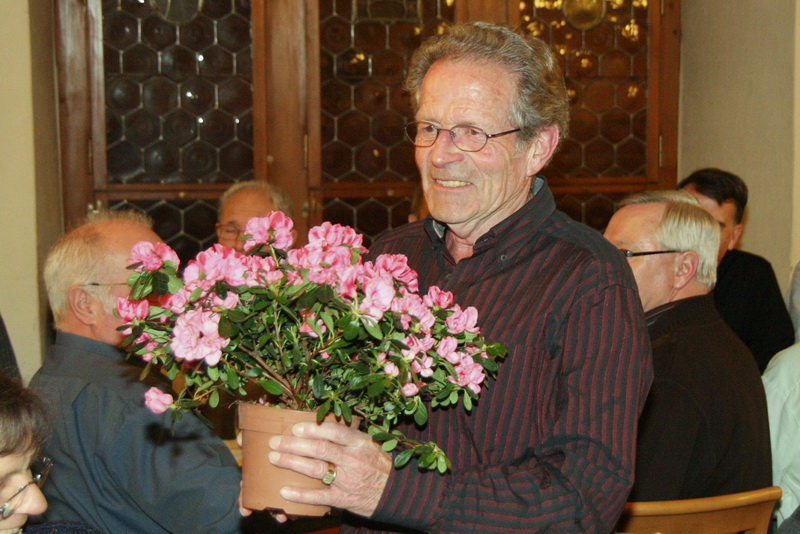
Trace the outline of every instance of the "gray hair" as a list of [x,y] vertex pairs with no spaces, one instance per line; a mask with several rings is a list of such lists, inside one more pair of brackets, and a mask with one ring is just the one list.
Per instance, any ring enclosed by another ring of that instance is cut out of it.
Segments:
[[668,191],[647,191],[633,194],[625,198],[618,204],[619,208],[630,205],[653,203],[661,203],[667,206],[662,220],[656,230],[656,237],[660,245],[671,250],[696,252],[699,259],[696,280],[712,290],[716,282],[717,255],[720,237],[720,230],[718,222],[702,208],[694,197],[685,191]]
[[561,69],[548,45],[531,35],[517,33],[505,27],[483,22],[474,22],[453,25],[447,28],[444,33],[427,39],[411,58],[405,87],[410,92],[414,109],[418,110],[421,86],[426,73],[436,61],[443,60],[453,61],[468,60],[504,67],[516,81],[517,95],[510,108],[509,121],[520,129],[518,146],[522,146],[536,136],[544,126],[558,125],[560,138],[566,137],[569,123],[568,99]]
[[277,210],[281,211],[290,218],[293,217],[293,206],[291,198],[284,192],[274,185],[264,181],[259,181],[245,181],[236,183],[227,189],[220,198],[218,212],[222,212],[227,201],[234,195],[242,191],[249,191],[258,192],[271,200]]
[[107,279],[110,268],[108,263],[109,255],[101,225],[111,222],[125,222],[152,228],[153,222],[146,214],[133,210],[105,210],[88,215],[83,223],[60,238],[51,248],[44,265],[44,280],[51,309],[54,315],[56,329],[62,329],[68,304],[67,297],[71,287],[80,285],[98,299],[107,313],[112,314],[116,307],[116,302],[112,295],[110,286],[97,286],[85,285],[91,283],[111,283]]
[[23,386],[19,380],[6,375],[0,370],[0,457],[17,454],[21,455],[31,453],[38,454],[48,434],[48,417],[44,403],[38,395],[32,390]]

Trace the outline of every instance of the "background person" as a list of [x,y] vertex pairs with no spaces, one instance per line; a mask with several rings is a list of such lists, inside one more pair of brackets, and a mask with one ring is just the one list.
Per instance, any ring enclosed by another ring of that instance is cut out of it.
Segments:
[[453,532],[525,531],[610,532],[633,482],[633,458],[637,422],[651,378],[649,345],[635,283],[623,257],[598,234],[556,210],[553,196],[539,172],[551,158],[569,121],[565,83],[553,55],[544,42],[489,23],[456,24],[425,42],[411,60],[407,82],[415,108],[415,122],[408,127],[431,218],[399,227],[370,247],[372,255],[403,252],[418,273],[421,293],[434,284],[453,293],[458,304],[478,308],[480,329],[488,340],[505,344],[510,352],[468,416],[457,410],[432,410],[426,428],[400,427],[412,439],[439,443],[454,465],[446,475],[420,471],[413,465],[394,470],[391,458],[366,434],[335,424],[297,424],[293,436],[271,439],[270,462],[321,479],[333,463],[337,474],[330,487],[317,491],[283,487],[281,495],[291,501],[337,506],[358,515],[345,516],[345,532],[358,525],[366,530]]
[[748,197],[747,186],[741,178],[729,172],[714,168],[705,168],[694,172],[678,184],[678,188],[687,191],[699,201],[701,206],[716,219],[722,229],[718,253],[717,282],[713,291],[715,305],[723,319],[751,351],[762,373],[770,359],[778,352],[794,343],[794,329],[773,270],[768,261],[761,257],[736,248],[743,230],[743,219]]
[[47,503],[37,483],[30,484],[36,473],[32,473],[30,467],[40,455],[43,442],[47,434],[47,415],[42,401],[31,390],[24,388],[18,380],[7,375],[0,371],[0,532],[11,534],[21,531],[29,516],[40,514],[47,508]]
[[243,252],[244,241],[240,240],[244,226],[252,217],[265,217],[269,212],[278,210],[292,218],[292,200],[283,192],[276,187],[264,181],[247,181],[237,183],[227,189],[220,199],[216,229],[219,244]]
[[141,241],[159,242],[145,217],[133,212],[105,212],[65,235],[52,247],[44,266],[44,277],[57,331],[55,342],[30,384],[47,402],[53,414],[53,429],[43,451],[59,465],[44,490],[50,504],[45,516],[48,520],[79,520],[108,533],[135,532],[238,532],[241,519],[236,507],[241,476],[234,458],[221,440],[195,416],[188,414],[172,426],[169,412],[157,415],[144,406],[144,393],[153,385],[169,392],[169,383],[152,373],[140,381],[141,367],[116,347],[124,337],[118,329],[122,322],[114,313],[117,299],[129,295],[127,264],[134,244]]
[[604,234],[613,245],[625,251],[636,280],[647,322],[653,354],[654,378],[640,422],[637,446],[635,482],[628,500],[649,501],[700,498],[759,489],[771,485],[769,430],[764,389],[751,353],[725,323],[716,310],[711,292],[715,282],[719,233],[718,224],[688,193],[676,191],[652,191],[633,195],[621,201]]

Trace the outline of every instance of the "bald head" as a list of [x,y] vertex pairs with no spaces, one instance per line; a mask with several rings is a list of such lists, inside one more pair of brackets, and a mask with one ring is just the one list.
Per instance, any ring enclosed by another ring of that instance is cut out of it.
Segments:
[[115,330],[121,323],[114,313],[117,298],[125,297],[130,293],[126,282],[129,272],[126,268],[133,245],[140,241],[159,242],[159,237],[146,225],[147,221],[139,217],[130,217],[124,212],[113,212],[85,224],[63,236],[52,248],[45,263],[44,278],[57,329],[115,345],[121,341],[122,335]]

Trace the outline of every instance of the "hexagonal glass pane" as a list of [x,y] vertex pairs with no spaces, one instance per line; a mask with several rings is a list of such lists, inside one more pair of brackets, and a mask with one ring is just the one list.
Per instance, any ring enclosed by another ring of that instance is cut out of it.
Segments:
[[232,4],[231,0],[204,0],[202,13],[212,18],[219,19],[232,11]]
[[139,109],[125,118],[125,132],[126,138],[141,147],[145,147],[159,138],[160,132],[160,121],[158,115],[143,109]]
[[231,115],[220,110],[213,110],[201,118],[200,129],[200,138],[204,141],[213,145],[219,147],[233,140],[234,134],[234,119]]
[[118,50],[124,50],[136,42],[138,35],[138,20],[126,12],[114,12],[103,17],[103,34],[105,42]]
[[145,108],[151,110],[160,115],[163,115],[178,106],[178,86],[165,77],[155,77],[146,81],[142,86],[142,100]]
[[168,48],[161,53],[161,72],[176,82],[181,82],[186,80],[195,75],[197,71],[197,61],[195,52],[185,47],[179,45],[175,45]]
[[214,42],[214,22],[206,16],[201,14],[188,24],[181,26],[179,39],[181,44],[194,51],[198,52],[203,50]]
[[144,166],[146,171],[153,176],[160,178],[165,177],[179,170],[180,164],[180,160],[179,149],[175,144],[168,141],[160,141],[146,150],[144,154]]
[[123,113],[134,109],[140,105],[140,99],[139,86],[134,81],[124,77],[116,77],[106,82],[106,101],[108,106]]
[[351,146],[355,146],[365,141],[369,138],[370,130],[369,120],[367,116],[358,112],[349,112],[338,119],[337,124],[337,130],[339,139],[347,144]]
[[200,78],[194,78],[181,85],[181,107],[196,115],[201,115],[213,108],[215,94],[213,85],[207,81]]
[[351,45],[350,29],[350,25],[343,20],[338,18],[332,18],[322,23],[320,27],[320,45],[322,49],[334,54],[342,52]]
[[218,161],[216,149],[207,143],[200,141],[195,141],[181,151],[181,160],[182,170],[188,174],[199,178],[207,175],[217,170]]
[[238,52],[250,45],[250,27],[248,21],[240,16],[233,14],[229,14],[217,23],[217,34],[219,44],[231,52]]
[[179,109],[167,114],[164,118],[164,123],[163,134],[165,139],[181,146],[193,139],[197,136],[197,120],[195,116],[184,110]]
[[252,173],[253,165],[253,153],[252,149],[243,143],[236,141],[227,145],[220,150],[219,157],[220,170],[233,179],[244,178],[248,173]]
[[240,115],[252,107],[252,90],[251,85],[242,79],[237,77],[233,77],[225,80],[219,84],[218,95],[219,93],[219,104],[221,108],[235,115]]
[[160,17],[153,15],[147,17],[143,20],[141,25],[142,37],[142,41],[146,43],[155,49],[160,50],[168,46],[176,43],[177,37],[177,29],[175,25],[170,24]]
[[199,69],[200,75],[209,80],[214,81],[222,81],[233,74],[233,58],[232,54],[218,46],[211,46],[204,51],[197,55]]
[[127,141],[123,141],[109,147],[108,152],[107,164],[110,183],[124,183],[130,178],[142,170],[142,151],[132,143]]

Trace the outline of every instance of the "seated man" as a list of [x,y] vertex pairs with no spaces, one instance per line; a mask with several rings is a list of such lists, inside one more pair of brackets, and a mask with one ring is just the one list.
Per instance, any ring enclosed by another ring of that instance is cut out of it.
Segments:
[[169,413],[156,415],[144,406],[144,393],[154,385],[168,391],[169,384],[152,373],[142,382],[140,366],[115,347],[123,340],[119,319],[114,313],[117,299],[128,295],[126,266],[134,243],[160,240],[149,228],[149,221],[132,212],[108,212],[68,233],[55,244],[45,263],[44,277],[57,331],[56,341],[30,385],[45,398],[53,412],[53,431],[43,450],[58,466],[44,490],[50,505],[45,517],[49,520],[79,520],[108,533],[137,532],[233,532],[239,529],[240,517],[237,504],[241,474],[229,449],[197,418],[189,414],[173,425]]
[[725,321],[750,350],[762,372],[775,354],[794,343],[794,329],[773,269],[767,260],[758,256],[735,248],[743,230],[742,222],[749,192],[746,185],[737,175],[717,169],[708,168],[696,171],[679,183],[678,188],[686,191],[696,198],[702,207],[714,217],[721,229],[720,243],[717,258],[717,282],[713,292],[715,306]]
[[771,439],[773,484],[780,486],[783,492],[775,513],[779,525],[792,516],[795,510],[799,509],[792,523],[800,527],[800,448],[797,444],[800,437],[800,344],[795,344],[777,354],[770,362],[762,377],[767,398]]
[[284,193],[269,183],[262,181],[248,181],[235,184],[225,191],[220,199],[218,222],[216,226],[218,241],[222,245],[242,252],[244,243],[239,238],[243,235],[242,231],[247,221],[254,217],[263,217],[272,211],[283,211],[287,216],[292,217],[292,206],[291,199]]
[[624,199],[608,224],[604,237],[625,253],[635,276],[649,329],[653,353],[654,379],[639,425],[634,486],[628,500],[643,501],[697,498],[753,490],[771,485],[770,448],[766,401],[758,370],[749,351],[725,323],[715,309],[711,292],[715,282],[716,253],[719,241],[718,224],[687,193],[672,191],[640,193]]

